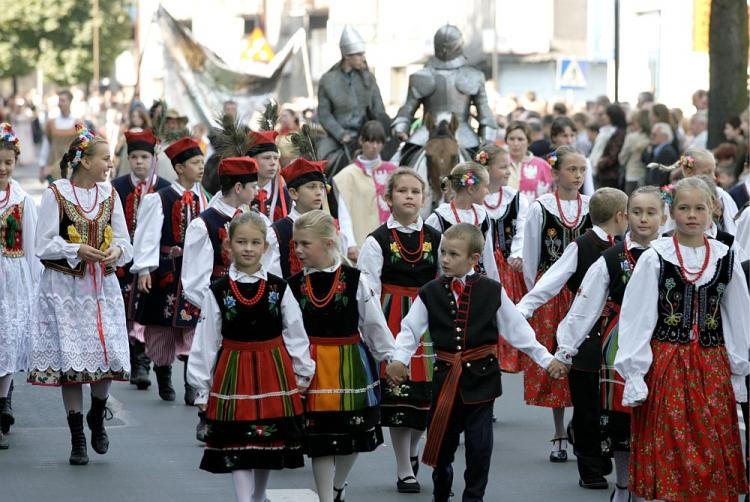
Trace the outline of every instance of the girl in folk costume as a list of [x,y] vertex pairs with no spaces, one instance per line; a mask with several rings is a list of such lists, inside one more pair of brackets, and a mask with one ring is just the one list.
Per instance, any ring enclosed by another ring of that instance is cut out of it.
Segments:
[[272,226],[273,232],[269,232],[269,242],[271,247],[279,257],[281,274],[284,278],[288,278],[302,270],[302,265],[295,253],[295,242],[293,238],[293,224],[302,215],[317,209],[321,209],[326,198],[326,179],[324,174],[326,161],[310,161],[302,157],[299,157],[282,169],[281,173],[286,183],[291,197],[294,201],[294,206],[286,217],[276,221]]
[[[85,417],[92,434],[91,444],[96,453],[105,454],[110,444],[103,423],[107,410],[106,405],[112,380],[127,380],[129,369],[129,350],[124,305],[114,268],[130,261],[132,250],[122,206],[112,186],[105,180],[113,166],[106,141],[78,124],[78,135],[60,162],[63,178],[54,183],[43,193],[36,233],[36,253],[45,267],[40,282],[31,325],[31,348],[28,381],[34,385],[62,386],[62,395],[71,434],[72,449],[69,463],[76,465],[88,464],[88,459],[83,424],[83,401],[82,384],[91,384],[91,408]],[[73,172],[70,180],[66,179],[69,169]]]
[[[421,287],[435,278],[438,272],[438,250],[442,236],[437,230],[423,223],[419,214],[424,202],[425,181],[412,169],[399,167],[390,177],[385,197],[392,211],[388,221],[368,236],[362,248],[357,267],[366,274],[376,297],[380,297],[384,314],[394,338],[399,333],[401,322],[408,312]],[[419,462],[419,441],[426,428],[432,396],[432,381],[434,354],[429,333],[425,333],[409,366],[409,377],[403,384],[391,387],[385,383],[385,370],[381,371],[383,399],[381,405],[381,424],[389,427],[397,464],[397,490],[403,493],[419,493],[420,486],[416,479]]]
[[227,274],[212,283],[200,306],[202,314],[190,354],[187,378],[197,390],[196,404],[207,413],[206,446],[200,468],[215,473],[232,472],[237,502],[265,502],[270,470],[303,467],[304,420],[301,395],[309,387],[316,366],[310,357],[308,340],[297,301],[284,280],[263,270],[261,259],[268,246],[265,236],[268,230],[264,219],[254,212],[246,212],[233,217],[229,227],[230,247],[233,261]]
[[346,236],[350,246],[349,258],[355,259],[365,240],[370,233],[388,220],[390,213],[385,197],[388,176],[397,168],[395,164],[382,160],[380,155],[386,140],[386,133],[380,121],[373,120],[365,123],[360,131],[358,142],[362,153],[355,158],[353,163],[345,167],[333,177],[333,184],[336,190],[341,222],[342,231]]
[[522,193],[531,202],[541,195],[549,193],[552,189],[553,177],[551,166],[543,159],[534,156],[528,149],[531,139],[531,132],[528,125],[521,121],[515,121],[510,123],[506,131],[505,141],[508,146],[511,165],[511,172],[508,185]]
[[[177,356],[185,359],[189,353],[195,326],[200,315],[199,308],[188,301],[184,294],[181,281],[182,257],[186,230],[188,226],[207,206],[207,199],[200,185],[204,167],[204,158],[198,144],[192,138],[183,137],[170,145],[165,151],[177,175],[177,179],[167,187],[144,197],[138,214],[139,220],[134,239],[135,254],[131,272],[138,277],[139,296],[135,320],[146,327],[144,335],[147,354],[154,363],[159,395],[164,400],[172,402],[175,398],[175,391],[171,382],[171,366]],[[186,382],[184,399],[186,404],[193,405],[194,391]]]
[[475,162],[463,162],[454,167],[447,179],[454,194],[454,199],[450,202],[440,204],[430,216],[424,222],[443,233],[454,224],[461,223],[470,223],[480,228],[485,239],[485,246],[478,265],[479,270],[492,279],[499,280],[497,266],[495,260],[493,237],[491,230],[491,221],[484,207],[484,199],[488,195],[489,175],[485,168]]
[[275,141],[278,135],[277,131],[250,131],[249,136],[250,145],[246,155],[256,160],[258,167],[258,192],[252,204],[253,208],[265,215],[273,222],[287,216],[292,206],[292,201],[280,174],[279,157],[279,151]]
[[[553,149],[556,149],[562,146],[576,146],[576,127],[575,122],[566,116],[558,116],[552,122],[550,129],[550,138]],[[590,162],[587,158],[587,168],[583,186],[581,190],[583,194],[591,196],[595,191],[594,187],[593,176]]]
[[14,420],[8,405],[9,393],[15,372],[27,369],[28,342],[27,327],[31,320],[34,296],[42,267],[34,253],[34,234],[37,221],[36,207],[32,199],[12,177],[20,151],[20,142],[10,124],[4,123],[0,125],[0,320],[3,327],[0,337],[0,449],[8,448],[7,434]]
[[622,404],[633,407],[631,428],[630,489],[637,495],[636,500],[695,501],[733,501],[748,492],[735,401],[744,402],[748,398],[743,378],[749,373],[747,331],[750,321],[747,308],[750,298],[741,265],[726,245],[703,235],[711,214],[711,192],[700,179],[686,178],[675,184],[670,212],[676,228],[673,236],[654,240],[640,258],[626,289],[621,312],[619,346],[614,366],[625,381]]
[[651,185],[634,189],[629,198],[627,211],[630,230],[624,240],[603,252],[600,258],[593,264],[584,277],[570,310],[559,326],[557,332],[558,348],[555,357],[570,366],[588,336],[601,338],[600,402],[601,406],[601,441],[603,453],[615,457],[616,487],[610,499],[615,502],[629,502],[631,495],[628,489],[628,468],[630,456],[630,409],[621,405],[624,382],[615,371],[614,363],[618,348],[618,326],[625,288],[639,258],[658,235],[659,228],[665,221],[664,206],[659,189]]
[[[130,172],[113,180],[112,185],[117,192],[125,212],[126,222],[130,238],[134,238],[140,203],[145,195],[169,186],[169,182],[153,173],[152,168],[157,140],[150,128],[137,132],[126,131],[124,134],[127,145],[127,157],[130,167]],[[116,272],[121,288],[126,309],[126,315],[130,345],[131,378],[130,383],[136,385],[139,390],[146,390],[152,384],[149,378],[150,360],[145,352],[144,327],[134,321],[135,307],[137,299],[137,290],[136,279],[129,271],[131,262],[118,268]]]
[[[474,160],[488,169],[490,181],[489,192],[484,201],[484,206],[490,219],[494,246],[494,256],[501,283],[512,301],[517,304],[527,291],[522,272],[523,264],[522,258],[524,225],[529,203],[526,197],[521,196],[519,191],[507,186],[510,174],[508,153],[495,145],[487,145],[482,148]],[[519,354],[504,338],[500,336],[499,349],[499,359],[501,370],[514,373],[521,371]]]
[[333,218],[320,210],[313,210],[299,217],[293,224],[296,253],[303,266],[303,271],[289,278],[289,286],[300,305],[313,359],[316,363],[316,373],[308,390],[305,405],[307,424],[307,454],[312,457],[313,473],[321,502],[344,501],[346,480],[359,452],[371,452],[383,441],[379,421],[380,392],[377,367],[373,357],[379,361],[389,358],[395,342],[366,278],[356,269],[343,264],[339,252],[338,237]]
[[[566,247],[593,225],[588,214],[589,196],[579,194],[579,190],[583,183],[586,160],[574,147],[564,146],[556,150],[552,166],[552,170],[557,187],[554,193],[544,194],[530,205],[525,223],[523,249],[523,267],[525,283],[530,291],[547,269],[561,257]],[[524,398],[527,404],[552,408],[555,431],[550,461],[564,463],[567,459],[567,438],[564,422],[564,408],[571,406],[568,379],[554,380],[533,364],[525,364],[524,385]],[[557,296],[535,310],[529,321],[540,342],[552,352],[555,348],[555,335],[559,321],[564,318],[571,304],[572,296],[568,288],[563,288]],[[561,176],[563,170],[569,171],[569,175]]]

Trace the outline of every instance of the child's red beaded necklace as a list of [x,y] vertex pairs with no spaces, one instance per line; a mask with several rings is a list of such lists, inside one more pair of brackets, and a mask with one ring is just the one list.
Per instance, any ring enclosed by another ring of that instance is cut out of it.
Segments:
[[499,196],[497,204],[493,205],[489,204],[485,201],[484,202],[485,207],[486,207],[493,210],[499,208],[502,204],[503,199],[503,195],[504,195],[502,187],[501,186],[499,192]]
[[399,254],[404,261],[411,264],[417,263],[421,258],[423,253],[424,235],[424,228],[420,229],[419,234],[419,242],[417,247],[414,251],[407,250],[401,241],[395,228],[391,228],[391,232],[392,236],[399,250]]
[[561,223],[568,229],[572,229],[578,226],[580,219],[582,211],[582,199],[580,193],[577,193],[577,201],[578,205],[577,210],[577,214],[574,221],[569,221],[567,220],[564,214],[559,196],[559,191],[555,190],[555,197],[560,219]]
[[77,196],[76,189],[76,185],[71,182],[72,191],[77,205],[82,210],[84,214],[88,214],[95,209],[98,203],[98,199],[99,193],[98,187],[96,184],[94,185],[95,195],[95,199],[90,209],[85,209],[81,203]]
[[244,297],[241,293],[238,287],[236,282],[230,278],[229,281],[230,287],[234,296],[235,296],[240,303],[246,306],[255,306],[262,297],[265,291],[266,287],[266,281],[261,279],[259,283],[258,291],[256,293],[253,297],[249,299]]
[[[450,207],[455,219],[457,224],[459,223],[463,223],[458,214],[455,205],[454,201],[450,201]],[[474,225],[477,226],[479,225],[478,215],[476,209],[473,204],[472,204],[471,208],[473,212],[474,216]]]
[[315,298],[314,292],[310,278],[310,273],[305,277],[307,293],[312,304],[317,308],[322,308],[328,305],[334,297],[338,289],[342,267],[339,267],[336,272],[332,285],[329,291],[323,299]]
[[11,193],[11,186],[12,186],[10,182],[8,182],[6,193],[6,194],[2,201],[0,201],[0,209],[5,209],[9,202]]
[[[693,284],[700,279],[708,267],[710,256],[710,246],[707,237],[703,235],[704,244],[706,251],[704,261],[700,269],[696,272],[689,271],[685,266],[676,235],[673,235],[673,241],[679,266],[681,276],[686,283]],[[696,276],[692,279],[688,278],[688,275]]]

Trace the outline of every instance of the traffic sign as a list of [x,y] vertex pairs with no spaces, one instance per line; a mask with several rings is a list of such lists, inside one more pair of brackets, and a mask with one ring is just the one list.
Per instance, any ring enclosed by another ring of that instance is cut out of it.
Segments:
[[588,62],[584,61],[579,61],[574,58],[559,58],[557,66],[557,87],[560,89],[582,89],[587,87]]

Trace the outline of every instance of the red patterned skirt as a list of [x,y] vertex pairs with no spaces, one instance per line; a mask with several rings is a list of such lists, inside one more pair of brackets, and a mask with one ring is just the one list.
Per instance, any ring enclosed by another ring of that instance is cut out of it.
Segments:
[[[527,293],[527,289],[522,272],[513,271],[510,267],[503,254],[499,250],[495,250],[495,259],[497,266],[501,283],[507,294],[513,303],[517,304],[523,297]],[[522,371],[521,354],[518,350],[514,348],[502,337],[502,332],[498,347],[498,358],[501,370],[508,373],[517,373]]]
[[[432,382],[435,356],[429,330],[423,334],[416,352],[410,361],[408,378],[403,384],[396,386],[389,385],[386,380],[381,378],[382,399],[381,406],[381,425],[391,427],[407,427],[420,430],[426,430],[432,398]],[[405,317],[420,289],[383,284],[381,299],[383,311],[389,327],[394,337],[400,332],[401,320]],[[381,375],[385,375],[385,362],[381,366]]]
[[303,405],[297,386],[291,359],[280,336],[271,340],[260,342],[240,342],[224,339],[215,369],[207,406],[207,423],[206,446],[200,468],[215,473],[222,473],[245,469],[277,469],[302,467],[304,463],[302,442],[304,431]]
[[734,392],[731,384],[728,357],[724,347],[703,347],[696,343],[680,344],[652,341],[653,363],[645,379],[650,392],[646,403],[633,409],[630,472],[630,488],[636,494],[647,499],[660,499],[668,501],[736,501],[738,496],[748,491]]
[[[527,356],[523,355],[524,375],[524,401],[529,405],[556,408],[572,406],[569,389],[568,378],[560,379],[554,379],[542,368],[536,364]],[[536,310],[529,323],[534,330],[538,341],[554,355],[556,348],[556,333],[559,322],[564,318],[572,303],[572,294],[566,287],[559,294]]]

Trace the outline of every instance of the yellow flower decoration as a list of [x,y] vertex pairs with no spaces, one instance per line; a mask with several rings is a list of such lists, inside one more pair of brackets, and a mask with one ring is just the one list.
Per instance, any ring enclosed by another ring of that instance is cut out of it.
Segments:
[[399,248],[396,242],[391,242],[390,247],[391,252],[395,254],[398,254],[399,252]]
[[112,242],[113,238],[113,231],[111,225],[106,225],[104,232],[104,239],[100,247],[100,251],[106,251],[110,246]]
[[68,236],[71,243],[78,244],[82,243],[82,238],[78,231],[77,230],[74,225],[69,225],[67,229],[68,233]]
[[424,242],[423,244],[422,251],[425,253],[431,252],[432,250],[432,243],[430,242]]

